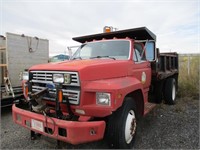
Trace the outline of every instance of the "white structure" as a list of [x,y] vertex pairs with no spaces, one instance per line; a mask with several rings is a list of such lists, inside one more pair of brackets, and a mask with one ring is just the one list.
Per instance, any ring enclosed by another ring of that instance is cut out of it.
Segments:
[[[21,87],[21,82],[19,78],[20,73],[26,69],[34,65],[44,63],[48,63],[49,55],[49,41],[46,39],[41,39],[37,37],[32,37],[24,35],[20,35],[11,33],[6,33],[6,37],[2,36],[0,36],[0,78],[1,90],[6,84],[6,79],[10,80],[11,86],[12,87]],[[3,91],[2,89],[1,92]]]

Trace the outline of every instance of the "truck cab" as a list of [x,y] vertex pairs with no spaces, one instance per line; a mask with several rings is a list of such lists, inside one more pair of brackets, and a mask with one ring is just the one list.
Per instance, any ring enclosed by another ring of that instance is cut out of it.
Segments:
[[36,65],[30,68],[24,75],[24,80],[22,81],[24,94],[26,98],[26,102],[13,105],[13,121],[31,130],[31,138],[35,139],[35,134],[38,133],[55,139],[73,144],[77,144],[99,140],[105,137],[110,147],[115,148],[132,148],[134,143],[137,130],[137,119],[146,114],[158,103],[162,102],[163,98],[168,104],[175,104],[178,75],[178,57],[176,53],[170,53],[161,55],[155,45],[156,37],[152,32],[145,27],[131,29],[72,38],[81,43],[81,45],[70,60],[62,62]]

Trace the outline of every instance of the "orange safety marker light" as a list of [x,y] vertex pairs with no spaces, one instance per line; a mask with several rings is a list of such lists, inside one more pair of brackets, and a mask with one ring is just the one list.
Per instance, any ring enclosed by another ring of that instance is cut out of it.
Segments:
[[28,96],[28,86],[25,86],[25,95]]
[[112,32],[113,31],[113,27],[105,26],[104,29],[103,33],[104,32],[105,33]]
[[59,102],[62,102],[63,97],[63,93],[62,90],[59,90],[58,93],[58,98]]

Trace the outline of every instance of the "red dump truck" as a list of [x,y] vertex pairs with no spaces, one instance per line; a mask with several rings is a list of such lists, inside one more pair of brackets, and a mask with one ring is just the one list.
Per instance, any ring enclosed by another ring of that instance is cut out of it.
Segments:
[[95,141],[106,138],[108,143],[111,148],[132,148],[134,143],[137,130],[137,124],[138,118],[145,115],[157,104],[163,102],[171,105],[176,103],[176,95],[178,87],[178,53],[160,53],[158,48],[156,48],[156,36],[150,30],[145,27],[136,28],[83,36],[73,38],[73,40],[80,42],[81,45],[74,54],[71,59],[63,62],[43,64],[32,66],[28,71],[24,72],[22,82],[24,94],[26,101],[16,101],[12,108],[14,122],[30,130],[31,132],[31,139],[35,139],[37,133],[57,140],[58,144],[62,141],[76,145],[77,144]]

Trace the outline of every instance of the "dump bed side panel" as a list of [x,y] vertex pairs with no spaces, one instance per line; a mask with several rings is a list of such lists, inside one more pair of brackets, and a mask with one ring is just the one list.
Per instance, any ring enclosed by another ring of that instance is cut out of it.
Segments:
[[158,57],[158,60],[154,62],[152,62],[152,74],[153,80],[161,80],[169,77],[175,74],[178,74],[178,69],[179,71],[178,64],[178,54],[176,53],[160,53]]

